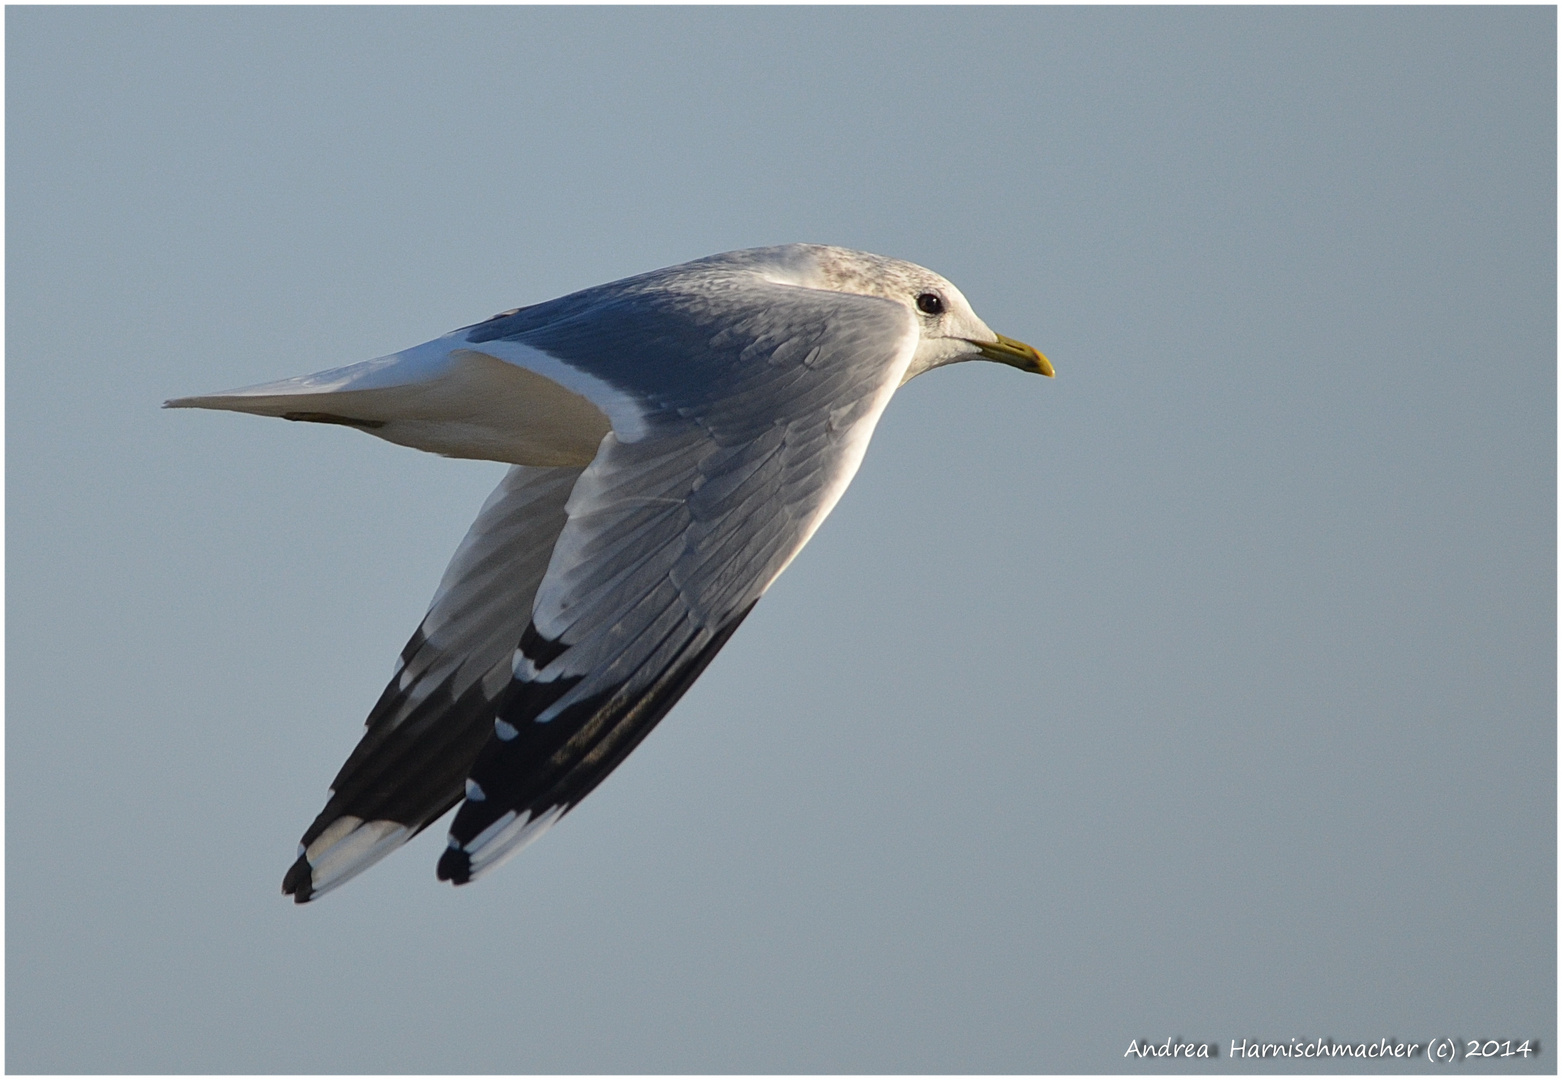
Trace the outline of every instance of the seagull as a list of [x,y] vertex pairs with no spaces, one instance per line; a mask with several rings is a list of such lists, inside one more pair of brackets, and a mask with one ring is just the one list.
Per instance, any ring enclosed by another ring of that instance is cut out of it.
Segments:
[[792,244],[718,254],[507,311],[410,349],[366,362],[228,392],[169,400],[164,407],[216,409],[355,428],[394,443],[455,458],[495,460],[511,465],[459,547],[316,819],[304,833],[282,891],[303,904],[350,880],[458,805],[436,875],[459,886],[519,852],[590,793],[673,707],[834,507],[860,465],[872,432],[896,388],[931,368],[980,358],[1051,377],[1053,366],[1036,348],[992,332],[949,280],[909,262],[832,246]]

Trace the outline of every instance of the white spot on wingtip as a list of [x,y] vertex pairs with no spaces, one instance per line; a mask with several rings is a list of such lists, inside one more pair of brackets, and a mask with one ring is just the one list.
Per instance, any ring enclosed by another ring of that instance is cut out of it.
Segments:
[[510,741],[516,738],[519,732],[517,728],[500,718],[495,716],[494,727],[496,736],[502,741]]
[[511,671],[515,678],[525,681],[543,683],[555,681],[562,676],[560,668],[556,665],[539,668],[530,657],[518,648],[512,656]]
[[403,843],[410,835],[412,829],[400,823],[386,819],[366,821],[351,815],[344,815],[334,822],[306,849],[305,856],[311,867],[312,895],[321,895],[353,877]]
[[563,814],[564,806],[556,805],[536,816],[519,817],[501,830],[485,830],[483,845],[467,845],[472,881],[513,857],[544,833]]
[[363,819],[352,815],[342,815],[333,821],[306,849],[311,864],[317,864],[328,850],[364,824]]
[[511,809],[483,830],[466,845],[466,850],[470,852],[475,851],[485,845],[517,819],[517,812]]
[[301,841],[297,846],[296,857],[301,857],[305,855],[306,847]]
[[465,798],[469,801],[475,802],[484,801],[486,798],[486,794],[478,783],[469,777],[465,782]]

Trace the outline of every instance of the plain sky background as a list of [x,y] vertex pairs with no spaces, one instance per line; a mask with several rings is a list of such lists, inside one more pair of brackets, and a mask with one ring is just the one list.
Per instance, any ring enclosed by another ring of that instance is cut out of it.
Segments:
[[[1215,1072],[1284,1072],[1228,1058],[1230,1040],[1538,1038],[1542,1055],[1498,1066],[1556,1071],[1556,11],[1532,9],[7,9],[7,410],[6,1067],[12,1071],[1120,1071],[1130,1039],[1216,1042]],[[537,846],[472,888],[436,882],[439,826],[341,890],[301,910],[279,896],[280,879],[454,548],[503,466],[435,459],[343,429],[159,409],[160,401],[349,363],[407,347],[500,310],[716,251],[798,240],[841,244],[922,262],[954,280],[990,325],[1049,354],[1054,382],[983,364],[937,371],[900,392],[842,504],[680,706],[603,786]]]

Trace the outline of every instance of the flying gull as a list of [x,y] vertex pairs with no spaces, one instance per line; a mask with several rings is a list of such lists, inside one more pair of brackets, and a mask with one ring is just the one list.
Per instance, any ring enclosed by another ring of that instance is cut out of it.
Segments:
[[218,409],[354,427],[389,441],[451,457],[496,460],[512,465],[460,544],[421,622],[284,878],[283,891],[303,904],[362,872],[459,803],[436,873],[459,885],[485,873],[532,841],[595,788],[671,709],[832,509],[858,468],[871,435],[894,390],[916,375],[946,364],[983,358],[1051,377],[1054,369],[1037,349],[990,331],[951,282],[915,264],[835,247],[795,244],[719,254],[505,312],[403,352],[332,370],[219,394],[168,401],[167,407]]

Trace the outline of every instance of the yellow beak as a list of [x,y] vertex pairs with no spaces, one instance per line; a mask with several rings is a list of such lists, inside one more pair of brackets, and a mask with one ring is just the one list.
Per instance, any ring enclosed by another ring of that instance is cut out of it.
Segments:
[[1015,367],[1023,371],[1054,377],[1055,373],[1051,362],[1034,347],[998,334],[995,342],[972,341],[983,358]]

